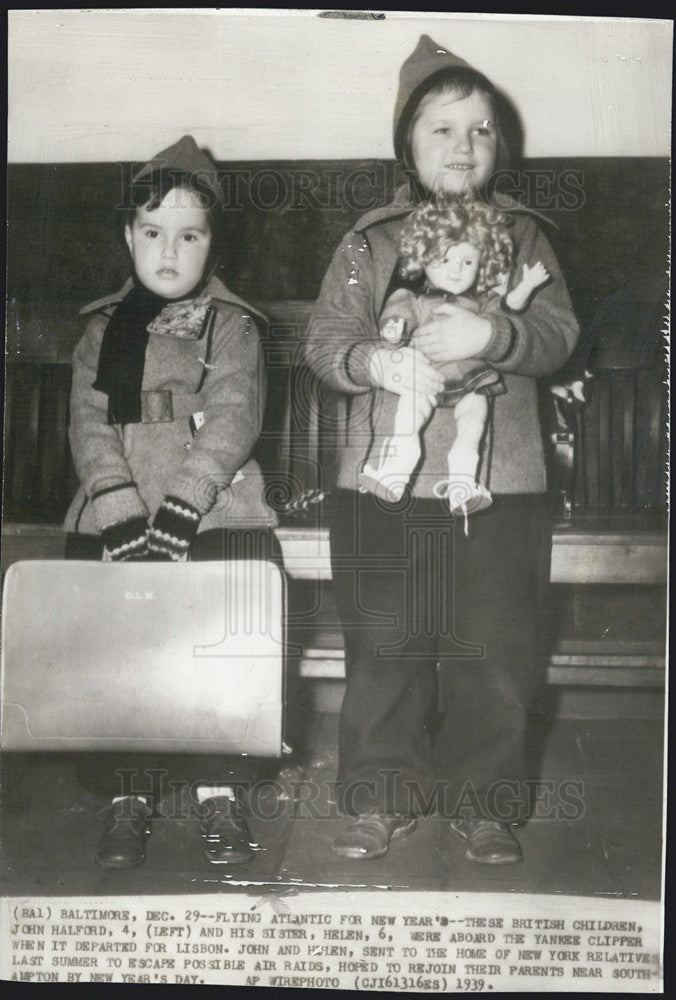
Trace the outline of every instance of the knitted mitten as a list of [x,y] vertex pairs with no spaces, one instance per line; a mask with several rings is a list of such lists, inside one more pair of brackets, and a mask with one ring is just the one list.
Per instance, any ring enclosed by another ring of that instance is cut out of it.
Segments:
[[107,527],[102,533],[104,544],[104,561],[127,561],[144,559],[148,553],[147,537],[148,527],[147,519],[137,518]]
[[196,534],[201,514],[187,502],[174,496],[166,496],[156,513],[148,537],[148,543],[151,553],[164,553],[175,561],[183,561],[187,559],[188,552]]
[[122,561],[142,559],[147,555],[147,534],[148,528],[146,507],[137,490],[135,483],[129,482],[103,489],[93,494],[91,500],[95,524],[103,539],[104,544],[103,561]]

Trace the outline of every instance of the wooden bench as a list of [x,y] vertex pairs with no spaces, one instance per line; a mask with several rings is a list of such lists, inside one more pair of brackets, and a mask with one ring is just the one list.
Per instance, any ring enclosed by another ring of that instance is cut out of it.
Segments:
[[[571,404],[552,427],[553,490],[561,496],[561,514],[554,523],[551,571],[553,601],[548,623],[551,650],[547,675],[550,683],[659,687],[664,679],[667,552],[665,512],[636,501],[637,456],[642,451],[650,455],[658,480],[661,476],[664,394],[649,373],[631,365],[631,359],[614,357],[607,347],[592,362],[595,374],[590,402],[584,410]],[[62,558],[64,536],[59,525],[76,484],[67,442],[69,365],[22,362],[7,365],[5,479],[2,569],[21,558]],[[336,430],[341,399],[320,385],[302,364],[302,342],[312,302],[282,302],[263,305],[272,322],[265,348],[269,387],[264,431],[256,451],[271,481],[271,494],[291,502],[303,490],[330,491],[336,473]],[[340,677],[344,675],[342,638],[331,596],[328,528],[321,525],[321,510],[315,506],[305,518],[283,518],[277,532],[289,578],[307,591],[299,609],[291,587],[290,637],[298,653],[298,671],[301,677]],[[637,444],[637,418],[648,403],[647,414],[640,417],[641,433]]]

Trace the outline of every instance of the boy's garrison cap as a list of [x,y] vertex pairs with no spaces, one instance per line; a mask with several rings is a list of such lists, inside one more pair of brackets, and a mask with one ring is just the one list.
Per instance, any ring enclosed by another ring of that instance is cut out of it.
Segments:
[[135,184],[144,177],[163,170],[170,170],[183,172],[192,175],[196,175],[200,183],[214,194],[219,205],[224,205],[224,197],[222,188],[219,182],[215,165],[199,148],[191,135],[185,135],[174,144],[158,153],[139,170],[132,178],[132,184]]

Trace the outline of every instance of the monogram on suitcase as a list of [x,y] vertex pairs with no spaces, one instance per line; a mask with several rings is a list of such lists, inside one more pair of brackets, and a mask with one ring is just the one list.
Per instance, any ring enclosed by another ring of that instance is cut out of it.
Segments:
[[252,561],[165,563],[121,563],[26,561],[12,565],[5,578],[2,619],[2,749],[15,751],[76,750],[245,754],[276,757],[281,756],[284,697],[284,644],[285,580],[273,563]]

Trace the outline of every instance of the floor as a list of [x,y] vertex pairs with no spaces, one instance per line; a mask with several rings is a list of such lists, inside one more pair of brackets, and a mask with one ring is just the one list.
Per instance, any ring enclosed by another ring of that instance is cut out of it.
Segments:
[[[261,846],[252,862],[241,866],[211,866],[204,858],[196,819],[190,817],[186,797],[161,804],[166,817],[155,820],[145,865],[133,871],[105,872],[93,864],[101,801],[78,788],[71,759],[57,755],[5,759],[3,770],[2,853],[2,895],[40,895],[193,894],[218,891],[249,892],[253,883],[270,891],[332,886],[399,888],[415,890],[499,891],[658,899],[661,891],[662,727],[659,719],[558,718],[553,724],[543,719],[536,734],[542,745],[540,779],[548,784],[538,799],[538,814],[516,832],[524,850],[524,862],[519,866],[491,867],[475,865],[464,858],[462,845],[447,838],[445,821],[432,817],[421,819],[416,833],[392,845],[387,857],[369,862],[351,862],[331,853],[330,844],[341,824],[331,804],[331,785],[336,769],[337,714],[314,713],[305,749],[283,760],[281,770],[259,790],[250,826]],[[575,819],[554,819],[546,813],[565,780],[581,803]]]

